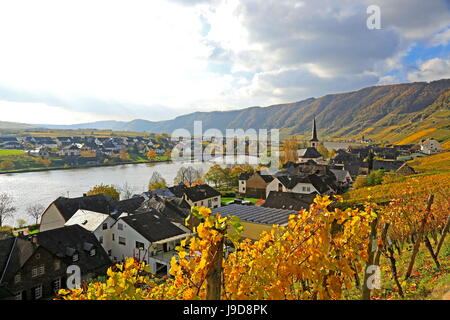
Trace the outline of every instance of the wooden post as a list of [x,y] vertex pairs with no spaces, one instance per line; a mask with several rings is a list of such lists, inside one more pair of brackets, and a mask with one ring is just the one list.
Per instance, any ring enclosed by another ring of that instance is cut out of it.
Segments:
[[450,214],[447,219],[447,221],[441,235],[441,237],[439,241],[438,246],[437,246],[435,254],[436,258],[438,258],[440,250],[443,244],[444,240],[446,236],[449,231],[450,227]]
[[223,250],[224,242],[223,238],[216,246],[211,269],[208,273],[206,277],[206,300],[221,300],[222,275],[222,268]]
[[374,264],[374,255],[375,257],[374,250],[375,252],[373,245],[374,240],[376,241],[377,236],[377,232],[378,218],[377,218],[372,221],[371,226],[371,230],[369,242],[368,247],[368,262],[367,260],[366,266],[364,270],[364,281],[362,287],[362,300],[370,300],[370,296],[371,290],[368,288],[367,283],[369,276],[367,272],[368,267]]
[[421,241],[422,241],[427,219],[430,213],[432,204],[433,203],[434,195],[432,194],[428,197],[427,206],[425,214],[422,220],[418,235],[416,239],[412,255],[405,278],[406,279],[408,279],[411,275],[415,261],[415,259],[419,249]]

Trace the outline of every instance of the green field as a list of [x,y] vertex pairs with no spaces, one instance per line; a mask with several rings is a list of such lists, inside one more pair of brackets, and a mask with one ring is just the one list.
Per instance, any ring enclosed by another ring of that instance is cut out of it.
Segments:
[[24,154],[24,151],[22,150],[8,150],[0,149],[0,157],[5,156],[15,156]]

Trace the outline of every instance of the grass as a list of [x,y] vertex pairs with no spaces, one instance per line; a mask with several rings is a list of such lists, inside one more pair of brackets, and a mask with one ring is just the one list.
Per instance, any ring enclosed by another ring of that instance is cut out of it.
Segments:
[[22,150],[10,150],[0,149],[0,157],[4,157],[15,156],[23,155],[24,153],[24,151]]
[[[429,252],[422,243],[418,252],[411,277],[407,280],[404,279],[411,257],[412,248],[404,249],[400,256],[395,252],[396,266],[398,270],[398,278],[404,292],[404,299],[411,300],[440,300],[448,292],[450,292],[450,237],[448,233],[439,255],[440,269],[436,267]],[[372,299],[378,300],[383,299],[402,299],[398,291],[398,289],[392,277],[388,259],[382,256],[380,260],[381,270],[381,289],[377,289],[372,292]],[[350,290],[349,299],[360,299],[360,290],[355,287]],[[434,248],[437,246],[432,242]]]

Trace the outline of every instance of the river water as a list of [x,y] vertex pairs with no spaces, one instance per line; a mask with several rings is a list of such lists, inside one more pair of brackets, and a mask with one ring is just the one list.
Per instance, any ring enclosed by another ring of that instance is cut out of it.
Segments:
[[141,193],[147,190],[148,183],[150,178],[154,172],[159,172],[169,185],[172,185],[178,169],[183,166],[193,166],[206,172],[212,164],[208,162],[198,163],[164,162],[166,163],[136,164],[132,164],[115,166],[86,168],[77,169],[5,174],[0,174],[0,193],[6,192],[13,197],[14,205],[17,209],[14,214],[14,218],[6,220],[6,224],[16,224],[17,219],[24,219],[30,223],[34,222],[26,215],[26,209],[29,205],[38,203],[46,207],[60,196],[71,197],[80,197],[94,186],[102,183],[105,184],[120,187],[127,183],[134,193]]

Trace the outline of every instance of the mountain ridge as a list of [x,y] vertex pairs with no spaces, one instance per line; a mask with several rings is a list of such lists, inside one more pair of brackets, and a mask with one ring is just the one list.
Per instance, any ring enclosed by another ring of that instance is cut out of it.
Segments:
[[[403,140],[410,126],[418,130],[423,130],[434,125],[438,126],[436,130],[440,138],[446,138],[450,134],[447,130],[450,120],[449,106],[450,78],[428,82],[418,82],[372,86],[349,92],[328,94],[318,98],[309,98],[295,102],[272,105],[264,107],[256,106],[225,111],[199,111],[175,117],[174,119],[161,121],[153,121],[137,119],[128,122],[124,121],[103,121],[70,125],[34,125],[50,129],[90,129],[163,133],[171,133],[176,129],[182,128],[192,130],[194,121],[202,121],[203,129],[217,128],[223,132],[228,128],[233,129],[280,129],[283,136],[294,135],[307,136],[310,131],[312,119],[316,117],[319,136],[331,138],[352,138],[364,136],[378,140]],[[435,104],[433,111],[427,108]]]

